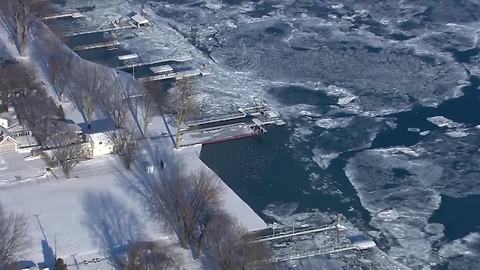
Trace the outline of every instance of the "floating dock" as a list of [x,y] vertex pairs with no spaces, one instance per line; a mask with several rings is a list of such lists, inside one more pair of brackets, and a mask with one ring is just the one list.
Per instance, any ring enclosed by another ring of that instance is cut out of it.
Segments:
[[[304,252],[292,252],[292,250],[286,250],[286,254],[278,254],[262,262],[269,263],[275,263],[312,257],[348,251],[359,251],[368,250],[376,247],[376,243],[371,240],[363,234],[361,233],[348,236],[340,241],[337,237],[337,241],[318,248],[313,248]],[[269,229],[265,229],[249,233],[246,237],[246,240],[251,243],[254,243],[270,241],[280,241],[285,240],[288,242],[297,240],[294,237],[320,233],[328,233],[331,231],[338,233],[348,231],[347,227],[342,225],[338,221],[332,224],[317,226],[303,225],[298,228],[290,227],[277,228],[277,230]]]
[[291,238],[291,237],[322,232],[328,231],[330,230],[345,231],[346,227],[336,223],[334,224],[325,225],[317,227],[297,228],[297,230],[294,228],[282,231],[276,234],[273,233],[269,235],[258,237],[253,237],[248,241],[254,243],[259,242],[271,241],[280,239]]
[[71,37],[80,35],[97,33],[110,32],[117,31],[125,29],[130,29],[137,28],[137,26],[130,22],[121,24],[121,23],[117,24],[112,22],[110,27],[103,28],[87,29],[83,29],[72,31],[65,32],[62,37]]
[[110,41],[92,44],[81,45],[73,47],[73,50],[76,51],[88,50],[93,49],[102,48],[106,48],[117,47],[122,44],[119,41],[116,40]]
[[180,63],[184,62],[191,61],[193,60],[192,56],[188,55],[182,55],[184,56],[172,57],[167,57],[150,61],[144,62],[132,63],[117,67],[117,69],[129,69],[135,67],[145,66],[156,65],[161,65],[170,62],[176,62]]
[[75,19],[83,17],[83,16],[84,15],[77,11],[72,11],[74,12],[65,12],[57,14],[55,14],[43,17],[42,20],[51,20],[63,18],[70,18]]
[[180,146],[188,146],[198,144],[209,144],[232,140],[260,135],[267,132],[265,125],[281,125],[285,124],[280,118],[279,114],[270,110],[264,105],[244,109],[240,109],[235,113],[220,116],[213,118],[204,119],[188,122],[179,130],[180,134]]

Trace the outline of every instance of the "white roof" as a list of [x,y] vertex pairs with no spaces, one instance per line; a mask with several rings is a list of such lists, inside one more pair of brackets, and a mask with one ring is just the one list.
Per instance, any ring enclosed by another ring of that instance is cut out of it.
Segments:
[[135,59],[133,58],[138,58],[138,55],[134,53],[135,54],[130,54],[118,56],[118,59],[122,61],[124,60]]
[[139,14],[137,14],[131,17],[136,23],[141,25],[142,24],[147,24],[150,22],[147,19]]
[[108,137],[107,133],[99,132],[100,133],[95,133],[89,134],[90,140],[96,144],[99,142],[109,142],[111,141],[109,135]]
[[74,12],[72,13],[71,14],[72,18],[80,18],[84,16],[79,12]]
[[376,247],[376,243],[370,240],[366,241],[363,241],[355,243],[355,245],[356,245],[358,249],[363,250],[372,248]]
[[253,118],[252,120],[254,124],[259,125],[257,126],[262,126],[263,124],[264,123],[260,120],[256,118]]
[[158,66],[150,67],[150,70],[154,73],[171,72],[173,71],[173,68],[171,66],[167,65],[161,65],[163,66]]

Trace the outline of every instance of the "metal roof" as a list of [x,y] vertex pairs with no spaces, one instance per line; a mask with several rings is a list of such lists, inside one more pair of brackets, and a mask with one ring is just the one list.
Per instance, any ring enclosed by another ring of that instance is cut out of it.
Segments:
[[144,17],[139,14],[135,14],[135,15],[131,17],[136,23],[140,25],[147,24],[150,22]]

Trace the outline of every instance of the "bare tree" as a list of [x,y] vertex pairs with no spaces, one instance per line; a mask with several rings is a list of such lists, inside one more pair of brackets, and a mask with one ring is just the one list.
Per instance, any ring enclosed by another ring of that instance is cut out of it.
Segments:
[[191,175],[192,179],[189,181],[193,181],[192,190],[190,197],[189,213],[186,217],[189,228],[189,234],[191,238],[190,240],[193,246],[193,250],[194,258],[199,258],[205,237],[215,212],[219,211],[221,202],[221,195],[223,191],[218,179],[214,174],[204,171]]
[[113,143],[115,152],[123,159],[126,169],[130,169],[132,163],[135,157],[136,152],[137,148],[135,134],[133,128],[124,127],[126,128],[120,128],[113,131],[108,134]]
[[105,92],[101,101],[101,105],[104,112],[107,115],[112,119],[114,123],[117,128],[127,127],[129,123],[127,123],[127,114],[129,110],[132,112],[134,111],[132,105],[129,92],[133,87],[131,81],[124,82],[118,73],[114,81],[112,86],[108,88],[110,90]]
[[142,121],[143,127],[143,133],[144,137],[148,137],[148,128],[152,121],[153,115],[154,117],[155,110],[152,98],[146,93],[145,94],[140,100],[140,106],[139,106],[141,114]]
[[177,127],[175,144],[176,148],[180,148],[180,141],[182,124],[189,118],[189,114],[193,115],[193,111],[196,109],[196,105],[193,96],[195,90],[194,83],[192,79],[184,79],[176,82],[176,88],[180,95],[181,95],[180,99],[179,106],[177,121]]
[[8,104],[12,102],[12,97],[16,94],[22,96],[29,94],[36,86],[32,72],[21,65],[17,63],[14,63],[0,68],[0,78],[2,78],[0,81],[0,99],[4,104]]
[[4,0],[0,6],[0,19],[2,24],[9,35],[9,36],[14,42],[20,55],[24,56],[30,29],[36,17],[41,16],[49,9],[49,1],[41,0]]
[[100,65],[87,62],[83,62],[71,77],[72,81],[71,87],[68,96],[72,100],[79,111],[83,112],[89,129],[91,127],[94,113],[99,100],[109,88],[109,83],[110,75],[107,69]]
[[11,214],[4,212],[0,204],[0,269],[4,269],[14,262],[19,254],[18,253],[28,245],[27,238],[27,230],[28,226],[26,218],[24,216],[17,214]]
[[70,71],[74,58],[74,57],[69,54],[63,53],[59,53],[61,49],[61,45],[58,40],[54,40],[49,43],[52,47],[50,48],[51,52],[49,55],[48,65],[50,76],[51,82],[57,95],[60,101],[63,97],[71,79],[72,75]]
[[271,265],[263,263],[263,260],[268,259],[271,255],[271,249],[264,243],[249,243],[244,236],[246,234],[246,230],[239,225],[227,214],[222,211],[218,211],[213,217],[208,229],[207,242],[208,249],[210,254],[222,270],[246,270],[271,269]]
[[55,263],[55,265],[54,269],[57,270],[67,270],[68,268],[66,264],[62,258],[58,258]]
[[31,91],[20,94],[16,94],[15,104],[17,115],[22,125],[27,125],[32,130],[34,135],[37,139],[44,147],[48,147],[48,136],[57,130],[58,118],[57,114],[58,110],[52,99],[46,95],[44,91],[36,89],[31,90]]
[[160,81],[153,81],[151,82],[147,82],[143,84],[145,91],[151,98],[151,99],[156,105],[158,109],[161,113],[177,114],[179,106],[179,100],[175,99],[175,97],[167,92],[165,88],[164,82]]
[[172,254],[167,254],[158,244],[148,243],[144,243],[140,242],[135,244],[131,246],[127,252],[126,257],[120,264],[120,268],[124,270],[156,270],[179,269],[176,265],[176,263],[172,257],[171,258]]
[[206,172],[202,172],[195,174],[180,174],[181,166],[173,160],[169,159],[170,163],[167,170],[163,170],[161,166],[158,167],[161,172],[158,178],[153,181],[147,188],[145,196],[147,203],[152,214],[160,220],[166,221],[167,228],[175,232],[182,247],[186,249],[191,247],[195,258],[199,257],[205,235],[211,219],[211,215],[220,207],[222,189],[217,179],[211,174]]
[[51,161],[58,163],[67,178],[70,178],[73,169],[81,160],[85,156],[81,145],[76,141],[77,139],[75,135],[66,133],[61,133],[59,134],[55,134],[49,138],[49,143],[52,147],[53,160]]

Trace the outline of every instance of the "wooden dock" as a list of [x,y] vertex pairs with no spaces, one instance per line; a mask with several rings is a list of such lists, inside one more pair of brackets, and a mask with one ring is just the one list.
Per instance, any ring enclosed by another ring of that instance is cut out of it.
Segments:
[[303,228],[298,228],[296,231],[294,227],[293,230],[283,231],[279,233],[260,237],[251,239],[249,242],[253,243],[258,242],[272,241],[275,240],[282,239],[309,234],[323,232],[331,230],[334,230],[343,231],[347,228],[339,224],[335,223],[336,224],[323,225],[323,226]]
[[67,18],[69,17],[73,19],[75,19],[83,17],[83,16],[80,12],[76,11],[77,12],[65,12],[57,14],[55,14],[43,17],[42,20],[51,20],[63,18]]
[[115,24],[112,23],[112,26],[110,27],[103,28],[87,29],[65,32],[62,37],[71,37],[80,35],[97,33],[110,32],[122,30],[126,29],[130,29],[137,28],[134,24],[130,23],[127,23],[123,25],[119,25]]
[[117,67],[117,69],[128,69],[141,66],[147,66],[151,65],[164,64],[168,62],[179,62],[179,63],[183,62],[192,61],[193,57],[189,55],[183,55],[185,56],[173,57],[169,57],[161,59],[154,60],[146,62],[131,63],[129,64]]
[[238,113],[234,113],[226,115],[209,118],[201,119],[202,120],[191,121],[186,123],[189,128],[202,125],[215,123],[228,121],[240,119],[245,118],[247,115],[243,112],[239,111]]
[[91,49],[104,48],[116,47],[122,44],[119,41],[115,40],[114,41],[110,41],[92,44],[81,45],[73,47],[73,50],[76,51],[89,50]]
[[159,81],[164,80],[171,79],[175,78],[175,73],[171,73],[169,74],[162,74],[150,76],[148,77],[138,78],[138,80],[142,83],[155,81]]
[[329,247],[325,247],[309,252],[292,254],[276,257],[276,256],[268,260],[262,261],[265,263],[273,263],[284,262],[292,260],[296,260],[304,258],[314,257],[318,256],[331,254],[348,251],[355,250],[359,250],[357,246],[352,244],[347,244],[343,245]]

